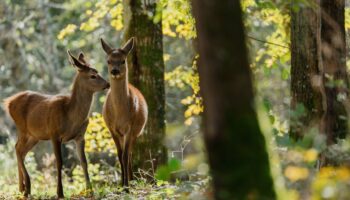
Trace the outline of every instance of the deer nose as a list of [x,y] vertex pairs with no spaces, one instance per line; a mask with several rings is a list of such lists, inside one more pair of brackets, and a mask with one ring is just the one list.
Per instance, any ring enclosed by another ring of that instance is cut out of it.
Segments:
[[106,87],[103,89],[107,89],[110,88],[110,83],[107,82]]
[[120,73],[120,70],[118,69],[112,69],[111,72],[112,75],[116,75]]

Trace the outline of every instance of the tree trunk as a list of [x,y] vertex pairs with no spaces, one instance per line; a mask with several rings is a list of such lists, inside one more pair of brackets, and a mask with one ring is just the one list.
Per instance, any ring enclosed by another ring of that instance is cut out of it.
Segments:
[[345,30],[345,18],[344,14],[345,8],[345,0],[321,0],[322,18],[321,34],[322,46],[322,54],[324,74],[324,81],[326,97],[326,112],[323,123],[324,132],[327,137],[327,143],[330,144],[335,143],[337,138],[345,138],[348,131],[348,127],[347,123],[348,118],[346,108],[344,104],[348,99],[348,93],[349,83],[346,68],[346,53]]
[[[296,10],[294,10],[294,1],[292,1],[291,12],[291,94],[292,98],[291,107],[292,111],[290,121],[290,135],[295,139],[300,139],[305,133],[307,131],[315,126],[319,127],[324,111],[322,101],[324,93],[322,82],[322,73],[320,65],[321,64],[320,47],[320,10],[318,6],[312,5],[305,5],[305,7],[300,7]],[[313,0],[313,3],[317,3],[318,0]]]
[[215,1],[211,0],[192,0],[198,34],[199,56],[199,70],[201,91],[204,102],[204,138],[208,154],[216,199],[276,199],[266,148],[265,140],[260,130],[254,106],[253,88],[251,78],[251,73],[248,61],[240,5],[240,1],[232,0]]
[[136,40],[136,45],[132,55],[129,72],[130,82],[139,89],[145,97],[147,102],[149,111],[148,116],[148,120],[143,135],[138,138],[133,153],[133,159],[134,169],[141,168],[152,174],[158,165],[166,163],[167,159],[167,150],[163,144],[163,140],[165,135],[165,100],[164,77],[163,45],[162,40],[162,30],[161,21],[154,23],[152,18],[148,14],[156,15],[156,1],[126,0],[125,5],[130,10],[125,12],[130,14],[126,16],[126,33],[124,39],[125,41],[134,36]]

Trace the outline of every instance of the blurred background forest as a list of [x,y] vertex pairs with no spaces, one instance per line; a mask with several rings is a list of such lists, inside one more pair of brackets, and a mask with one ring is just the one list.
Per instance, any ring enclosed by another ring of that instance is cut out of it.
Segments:
[[[95,197],[110,199],[122,198],[171,199],[213,199],[213,193],[210,185],[211,179],[201,132],[201,117],[203,110],[202,100],[199,94],[199,79],[197,69],[197,36],[190,0],[158,0],[153,10],[143,13],[152,21],[162,25],[165,99],[165,137],[161,142],[165,145],[168,162],[147,170],[139,169],[135,171],[136,181],[132,183],[135,189],[129,194],[121,194],[117,184],[120,180],[120,167],[116,160],[116,149],[100,113],[105,99],[105,92],[96,95],[86,136],[90,175],[93,182]],[[290,1],[278,0],[241,0],[250,65],[252,71],[257,111],[261,129],[266,139],[274,185],[280,199],[350,199],[350,169],[340,163],[349,163],[350,141],[345,138],[333,145],[327,145],[324,138],[318,135],[317,129],[311,128],[303,139],[296,142],[289,137],[290,118],[297,118],[305,113],[305,108],[301,106],[291,112],[291,55],[290,46],[291,28]],[[82,51],[90,62],[103,76],[107,77],[105,55],[98,40],[102,37],[115,47],[121,46],[125,41],[127,25],[125,21],[131,13],[126,0],[1,0],[0,7],[0,100],[24,90],[32,90],[50,94],[69,93],[75,71],[70,65],[66,51],[69,49],[76,54]],[[0,111],[0,199],[18,197],[17,166],[14,148],[16,137],[14,124],[1,108]],[[32,180],[33,195],[38,198],[54,197],[56,188],[55,161],[50,142],[40,142],[27,157],[26,161]],[[64,149],[64,185],[68,198],[86,196],[82,171],[74,151],[74,145],[68,143]],[[318,168],[318,157],[321,152],[326,152],[327,157],[336,165]],[[347,0],[345,10],[345,26],[347,39],[349,38],[350,20],[350,4]],[[306,0],[299,0],[293,4],[298,10],[307,7]],[[350,63],[347,59],[347,68],[349,71]],[[154,184],[147,184],[150,178]]]

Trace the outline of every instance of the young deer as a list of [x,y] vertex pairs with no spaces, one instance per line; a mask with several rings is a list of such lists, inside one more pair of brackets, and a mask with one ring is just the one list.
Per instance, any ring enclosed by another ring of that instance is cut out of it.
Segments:
[[137,137],[141,135],[147,120],[148,108],[142,93],[128,82],[128,77],[127,56],[133,48],[134,44],[134,39],[132,38],[120,49],[116,49],[112,48],[101,38],[102,47],[107,54],[108,72],[111,87],[107,94],[107,97],[103,109],[103,116],[107,126],[109,129],[118,151],[118,156],[122,171],[122,185],[128,187],[129,183],[133,176],[132,171],[132,149]]
[[31,185],[29,175],[24,164],[24,160],[27,153],[41,140],[51,140],[56,158],[56,162],[58,174],[57,187],[57,194],[60,199],[64,197],[61,177],[62,164],[61,149],[61,143],[74,140],[76,144],[77,152],[79,158],[83,169],[87,188],[91,188],[84,149],[85,143],[84,136],[88,123],[88,116],[94,93],[109,88],[109,83],[100,76],[96,70],[87,63],[82,52],[76,59],[68,50],[68,53],[72,60],[74,65],[77,69],[77,73],[74,80],[73,89],[71,95],[58,95],[52,96],[30,91],[26,91],[18,93],[6,99],[4,104],[8,112],[14,121],[18,132],[18,139],[15,147],[18,165],[19,181],[19,190],[27,197],[31,192]]

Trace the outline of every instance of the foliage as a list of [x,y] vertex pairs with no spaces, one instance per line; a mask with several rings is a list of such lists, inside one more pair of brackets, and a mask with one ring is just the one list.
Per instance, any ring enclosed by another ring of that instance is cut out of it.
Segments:
[[198,74],[196,70],[196,58],[193,64],[191,69],[187,69],[189,68],[181,65],[177,67],[172,71],[165,74],[165,79],[170,87],[176,87],[180,89],[182,89],[186,86],[190,86],[193,92],[193,94],[181,100],[181,103],[187,106],[188,106],[186,112],[185,110],[184,117],[186,118],[185,123],[187,125],[191,125],[194,119],[193,116],[196,116],[200,114],[203,110],[202,99],[199,94],[199,78]]
[[[123,6],[121,0],[103,0],[97,2],[93,7],[91,2],[86,2],[84,5],[87,9],[81,17],[84,21],[79,26],[79,30],[89,32],[94,30],[102,25],[100,21],[104,20],[107,15],[110,25],[117,30],[121,30],[123,27],[123,16],[122,18],[123,10]],[[67,36],[75,33],[76,28],[77,30],[77,25],[72,24],[68,24],[66,27],[61,30],[57,37],[59,40],[63,40]]]
[[[159,5],[159,11],[158,16],[162,14],[162,18],[163,34],[166,36],[176,38],[182,38],[188,41],[195,40],[196,38],[195,21],[191,13],[191,8],[189,0],[162,0]],[[184,114],[185,120],[185,125],[191,125],[194,119],[194,117],[199,115],[203,111],[202,100],[199,93],[199,78],[197,70],[197,63],[198,55],[195,55],[192,60],[192,66],[188,67],[183,65],[179,65],[175,67],[172,71],[167,72],[165,76],[165,80],[170,87],[176,87],[183,90],[185,88],[191,88],[192,94],[188,96],[181,100],[182,104],[188,106]],[[166,54],[165,63],[173,58],[168,54]],[[157,20],[157,15],[154,19]]]
[[270,102],[273,106],[271,112],[279,113],[277,117],[288,123],[288,110],[290,98],[289,90],[290,70],[290,61],[289,38],[290,37],[289,24],[290,19],[289,14],[289,7],[287,1],[262,1],[246,0],[243,4],[243,10],[245,10],[245,24],[247,28],[247,37],[249,40],[249,44],[251,56],[251,67],[254,74],[254,79],[260,82],[256,84],[257,90],[257,95]]
[[[136,199],[143,198],[150,199],[179,198],[181,199],[196,198],[206,199],[208,196],[208,183],[209,179],[207,177],[199,179],[197,177],[190,181],[177,181],[173,183],[159,180],[153,185],[145,182],[141,179],[132,182],[132,188],[130,194],[123,192],[122,188],[117,186],[120,181],[120,177],[115,173],[115,167],[103,164],[89,164],[89,172],[93,186],[93,193],[85,189],[85,182],[81,166],[74,167],[72,179],[65,174],[63,176],[63,184],[66,197],[70,199],[80,199],[83,197],[88,198],[93,195],[95,199]],[[56,192],[56,176],[53,155],[48,156],[45,167],[42,170],[43,174],[37,170],[37,166],[32,152],[28,154],[26,161],[26,165],[31,177],[32,187],[32,197],[35,199],[50,199],[54,197]],[[8,163],[2,162],[0,167],[7,166],[9,170],[7,174],[1,174],[0,185],[1,186],[0,195],[0,199],[8,199],[21,198],[24,196],[18,193],[17,175],[16,174],[17,170],[13,170],[17,167],[15,162]],[[10,145],[7,147],[0,145],[1,150],[0,155],[3,161],[10,160],[13,154],[10,150]],[[5,171],[0,170],[1,173]]]
[[77,28],[77,26],[73,24],[69,24],[63,29],[62,29],[57,37],[60,41],[61,40],[66,36],[75,32]]
[[180,169],[181,166],[180,161],[179,161],[176,159],[170,159],[167,165],[161,166],[157,169],[155,176],[156,179],[159,180],[169,180],[172,173]]
[[314,199],[345,199],[349,198],[350,194],[349,192],[350,184],[349,186],[350,173],[350,169],[347,167],[323,167],[325,168],[321,168],[319,172],[315,178],[315,180],[312,185],[312,190],[315,195],[311,198]]
[[191,13],[191,8],[189,0],[161,0],[158,6],[158,12],[154,19],[156,22],[161,16],[162,18],[163,34],[170,37],[177,37],[184,38],[188,40],[196,38],[195,21]]
[[86,152],[107,152],[112,153],[116,156],[116,148],[109,131],[101,114],[99,113],[94,112],[90,118],[88,127],[85,135],[86,143]]

